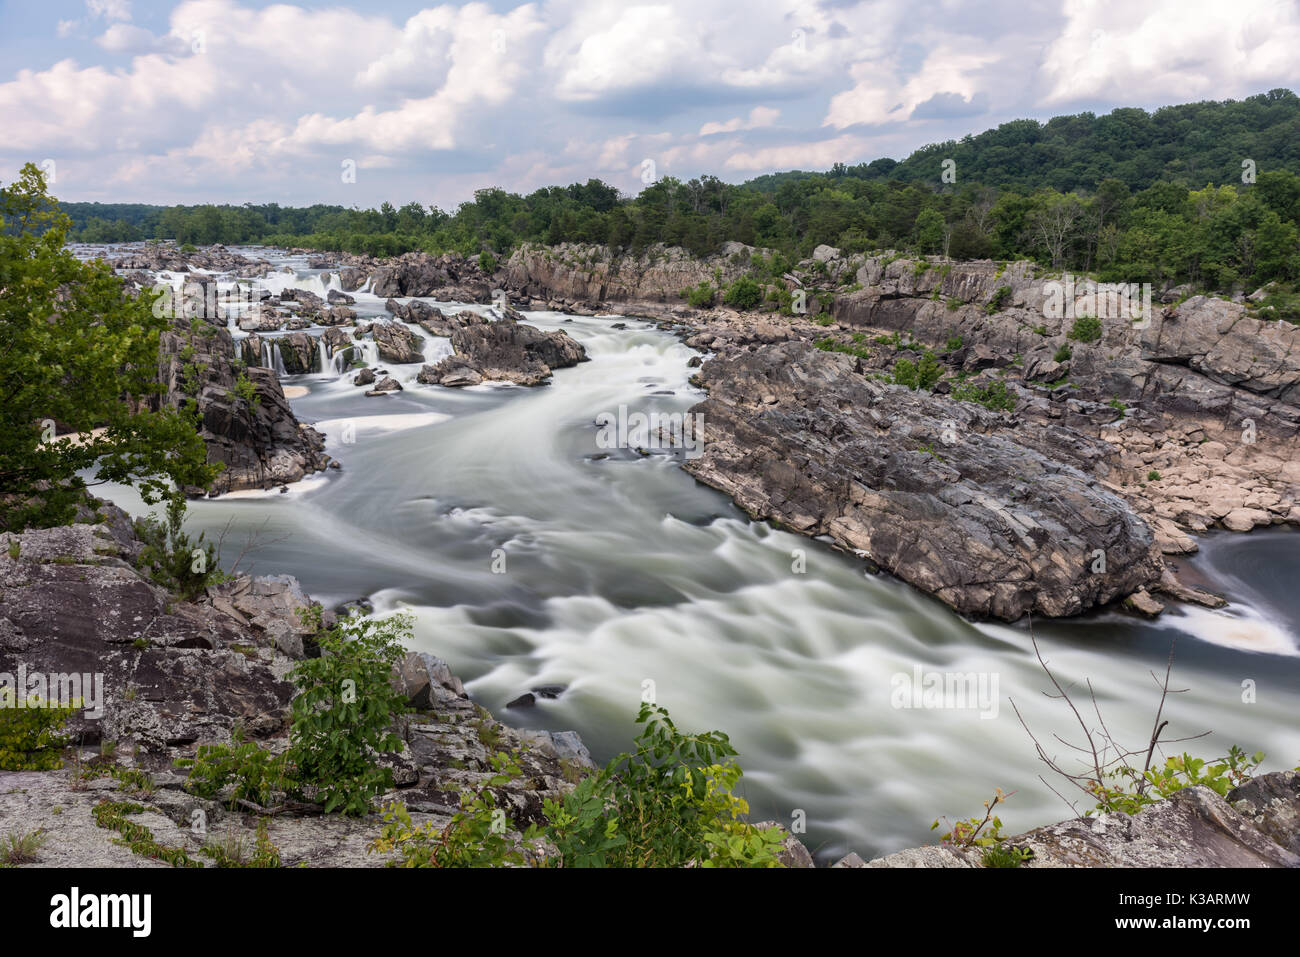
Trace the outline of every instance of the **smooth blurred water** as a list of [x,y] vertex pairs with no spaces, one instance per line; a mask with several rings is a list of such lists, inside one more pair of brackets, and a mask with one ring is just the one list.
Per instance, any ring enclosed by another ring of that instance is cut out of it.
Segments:
[[[975,815],[996,786],[1015,793],[1002,815],[1008,833],[1071,815],[1037,776],[1047,773],[1009,703],[1012,699],[1036,735],[1066,762],[1074,757],[1051,737],[1080,738],[1068,708],[1043,696],[1050,687],[1033,653],[1028,626],[971,623],[888,576],[868,576],[858,560],[816,542],[749,521],[728,499],[680,471],[681,456],[620,450],[602,458],[594,420],[602,411],[683,412],[702,397],[688,382],[690,349],[647,323],[530,312],[527,320],[544,329],[563,329],[586,346],[592,361],[556,373],[552,385],[531,389],[493,384],[458,391],[416,384],[417,366],[383,366],[406,386],[400,394],[370,398],[332,371],[285,380],[310,391],[292,403],[299,417],[322,428],[343,468],[279,491],[240,493],[193,503],[189,524],[223,540],[227,565],[254,534],[264,543],[244,558],[241,570],[293,574],[326,605],[368,595],[381,613],[405,607],[416,615],[415,645],[447,659],[476,699],[506,721],[522,726],[577,730],[599,760],[628,747],[646,680],[683,729],[725,729],[742,755],[743,787],[756,815],[790,823],[797,809],[807,814],[809,843],[827,857],[855,850],[866,858],[934,840],[931,821]],[[1033,626],[1040,646],[1058,677],[1086,705],[1089,681],[1110,731],[1135,748],[1148,740],[1171,640],[1177,640],[1173,686],[1190,689],[1167,702],[1168,736],[1215,732],[1186,746],[1196,754],[1216,757],[1233,744],[1268,752],[1267,768],[1300,764],[1300,654],[1299,534],[1282,529],[1208,538],[1193,566],[1236,601],[1226,612],[1172,610],[1152,624],[1111,612]],[[891,681],[919,667],[926,672],[978,672],[997,682],[995,718],[971,710],[894,707]],[[323,295],[332,279],[298,261],[294,275],[274,275],[268,285],[297,284]],[[540,684],[565,685],[565,694],[529,709],[505,709],[506,702]],[[362,316],[383,314],[382,300],[358,293]],[[425,337],[428,357],[446,353],[447,341]],[[126,508],[139,508],[128,489],[111,496]],[[1243,681],[1256,682],[1255,702],[1243,701]]]

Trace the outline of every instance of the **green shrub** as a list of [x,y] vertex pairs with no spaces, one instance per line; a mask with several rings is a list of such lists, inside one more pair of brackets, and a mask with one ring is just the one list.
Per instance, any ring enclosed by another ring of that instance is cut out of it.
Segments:
[[18,709],[16,689],[6,686],[0,689],[0,770],[16,771],[25,770],[49,770],[61,766],[61,753],[68,743],[65,727],[68,720],[81,703],[72,701],[68,707],[52,706],[50,702],[37,698],[26,699],[25,706]]
[[150,515],[137,520],[134,527],[143,545],[136,559],[136,565],[157,584],[187,600],[192,600],[202,595],[206,588],[224,578],[214,547],[206,544],[204,534],[192,538],[183,528],[183,518],[186,507],[184,495],[174,490],[167,500],[165,523]]
[[494,256],[489,252],[485,250],[480,253],[478,259],[478,263],[481,269],[485,274],[490,275],[494,274],[497,270],[498,263]]
[[973,402],[995,411],[1013,412],[1016,407],[1016,396],[1003,380],[997,380],[982,386],[971,384],[962,384],[954,386],[951,394],[955,400]]
[[696,286],[683,290],[683,296],[693,308],[711,308],[714,304],[716,293],[714,287],[707,281],[702,281]]
[[949,338],[946,343],[945,351],[949,353],[955,352],[959,350],[963,347],[963,339],[960,335]]
[[748,804],[732,792],[742,775],[727,735],[717,731],[691,735],[678,731],[664,709],[644,703],[636,721],[644,726],[632,752],[618,755],[598,774],[583,780],[561,801],[547,800],[547,838],[558,848],[565,867],[677,867],[693,861],[704,867],[734,866],[780,867],[777,855],[782,838],[779,829],[760,830],[747,822]]
[[327,813],[340,809],[349,816],[368,813],[371,799],[392,786],[393,770],[375,764],[375,755],[400,749],[403,742],[391,729],[395,720],[409,710],[406,698],[391,686],[392,669],[403,657],[402,637],[409,635],[413,623],[409,615],[396,615],[380,620],[347,620],[319,634],[320,657],[301,660],[288,677],[300,690],[291,703],[292,719],[288,757],[301,783],[318,787]]
[[1080,317],[1075,319],[1067,337],[1072,340],[1084,343],[1089,343],[1099,340],[1102,335],[1102,328],[1101,319],[1094,317]]
[[1249,781],[1266,756],[1261,751],[1249,756],[1234,744],[1225,756],[1209,762],[1186,754],[1168,757],[1163,767],[1148,768],[1144,774],[1136,768],[1122,766],[1109,776],[1120,783],[1093,782],[1092,791],[1098,802],[1096,811],[1134,814],[1183,788],[1200,785],[1208,787],[1223,798],[1230,790]]
[[242,741],[237,734],[234,745],[200,745],[194,759],[177,759],[176,767],[191,770],[186,783],[186,788],[203,798],[212,799],[229,784],[234,786],[227,805],[234,811],[242,799],[267,808],[275,802],[276,796],[293,789],[285,754],[275,755],[253,743]]
[[1055,351],[1053,358],[1056,363],[1063,363],[1069,361],[1072,357],[1072,351],[1067,344],[1063,344]]
[[893,383],[906,386],[913,390],[931,390],[944,374],[942,367],[933,355],[927,352],[917,363],[907,359],[900,359],[895,365],[892,378]]
[[728,305],[738,309],[749,310],[756,308],[763,300],[763,294],[762,287],[750,277],[740,277],[728,286],[724,294],[724,302]]
[[[322,655],[300,661],[287,676],[299,689],[291,704],[290,747],[281,755],[274,755],[252,743],[200,746],[195,759],[181,759],[177,765],[191,770],[186,787],[209,799],[228,786],[232,786],[231,807],[241,799],[266,807],[280,792],[323,802],[325,814],[338,811],[354,817],[370,812],[372,799],[393,786],[393,770],[378,763],[379,755],[399,750],[403,742],[392,730],[395,721],[410,710],[406,698],[390,685],[393,668],[404,654],[401,638],[409,636],[412,622],[409,615],[395,615],[382,620],[348,619],[316,635]],[[319,607],[304,618],[319,628]]]

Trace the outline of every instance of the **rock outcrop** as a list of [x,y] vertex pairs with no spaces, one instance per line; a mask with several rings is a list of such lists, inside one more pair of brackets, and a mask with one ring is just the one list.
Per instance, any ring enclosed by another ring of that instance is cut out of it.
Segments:
[[[186,399],[196,400],[201,421],[201,434],[208,448],[208,462],[223,465],[211,489],[215,493],[295,482],[330,465],[332,459],[324,453],[324,436],[296,419],[273,370],[251,365],[243,373],[253,390],[251,401],[239,391],[235,344],[225,328],[206,326],[195,334],[179,321],[175,330],[161,336],[159,376],[167,391],[152,401],[176,407]],[[319,360],[315,340],[299,332],[280,339],[281,355],[288,369],[292,361],[307,371]]]
[[805,343],[787,342],[762,351],[730,353],[705,364],[700,378],[710,397],[692,410],[705,418],[704,454],[684,465],[692,475],[732,496],[751,516],[774,521],[810,535],[827,535],[964,613],[1015,620],[1025,614],[1070,615],[1128,595],[1159,578],[1160,566],[1151,531],[1121,498],[1103,488],[1088,474],[1107,453],[1103,443],[1061,429],[1043,434],[1044,451],[1022,441],[1017,423],[981,407],[867,379],[854,356],[826,354]]
[[554,369],[569,367],[588,360],[583,346],[561,331],[545,332],[507,315],[493,322],[466,310],[457,315],[450,337],[455,354],[436,364],[425,366],[416,378],[423,383],[456,386],[472,385],[485,380],[506,381],[528,386],[540,385],[550,378]]

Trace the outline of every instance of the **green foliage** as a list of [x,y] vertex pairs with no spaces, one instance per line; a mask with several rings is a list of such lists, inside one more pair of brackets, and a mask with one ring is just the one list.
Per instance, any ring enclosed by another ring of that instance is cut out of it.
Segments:
[[1117,783],[1093,782],[1092,792],[1098,800],[1096,811],[1134,814],[1183,788],[1201,785],[1208,787],[1224,798],[1229,791],[1248,782],[1265,758],[1263,751],[1248,755],[1234,744],[1225,756],[1209,762],[1186,754],[1168,757],[1162,767],[1150,767],[1143,773],[1138,769],[1126,766],[1119,768],[1109,776]]
[[539,837],[540,829],[531,824],[517,840],[510,832],[506,808],[497,791],[521,774],[517,755],[497,753],[488,756],[494,772],[475,792],[462,792],[459,811],[448,825],[440,829],[429,823],[415,826],[404,804],[394,802],[384,812],[385,826],[379,836],[367,849],[376,853],[399,852],[401,861],[391,861],[389,866],[422,867],[481,867],[528,866],[541,859],[537,848],[525,849]]
[[[81,263],[64,246],[70,223],[47,193],[43,175],[33,164],[25,165],[16,183],[0,190],[0,337],[0,379],[6,392],[0,406],[0,489],[0,530],[70,523],[87,484],[79,473],[89,470],[96,480],[137,484],[146,502],[154,503],[176,485],[208,487],[216,470],[206,464],[206,449],[196,427],[193,407],[150,411],[144,401],[162,390],[157,378],[159,336],[171,323],[165,316],[155,316],[150,297],[128,295],[120,279],[102,262]],[[80,441],[65,436],[68,432],[80,433]]]
[[1162,478],[1159,472],[1155,470],[1150,470],[1147,476],[1147,481],[1152,482],[1158,481]]
[[716,294],[714,287],[706,280],[701,282],[696,286],[683,290],[682,295],[693,308],[709,308],[713,306]]
[[780,867],[775,850],[780,840],[779,831],[761,832],[745,820],[749,810],[745,800],[731,793],[742,775],[727,735],[715,731],[691,736],[678,731],[664,709],[644,703],[636,721],[644,726],[632,752],[618,755],[600,773],[584,779],[561,801],[547,800],[547,838],[559,849],[564,867],[673,867],[695,862],[702,866]]
[[762,287],[750,277],[740,277],[727,287],[723,296],[723,301],[728,305],[741,310],[750,310],[755,308],[762,302],[763,296]]
[[899,359],[895,365],[891,381],[895,384],[903,385],[914,391],[919,390],[930,391],[942,376],[944,370],[932,353],[926,352],[917,363],[909,359]]
[[843,344],[829,337],[815,341],[815,346],[818,350],[853,355],[863,359],[870,358],[870,350],[854,345]]
[[381,620],[347,619],[326,630],[320,630],[320,608],[303,617],[316,628],[321,657],[302,659],[287,676],[299,689],[291,704],[290,747],[279,756],[237,738],[233,745],[203,745],[192,759],[181,759],[177,765],[191,770],[185,786],[202,797],[212,798],[229,786],[232,808],[242,799],[265,807],[280,794],[306,796],[323,804],[325,813],[340,812],[354,817],[369,813],[373,799],[393,786],[393,770],[379,764],[380,755],[400,750],[403,741],[392,731],[395,721],[410,710],[406,698],[390,685],[393,667],[403,656],[402,638],[410,636],[411,616],[398,614]]
[[1102,324],[1100,318],[1084,316],[1075,319],[1070,330],[1067,335],[1069,339],[1084,343],[1089,343],[1099,340],[1102,335]]
[[489,276],[496,272],[498,264],[494,256],[489,251],[482,251],[478,258],[478,263],[482,271]]
[[201,862],[190,857],[184,849],[160,844],[147,827],[128,818],[144,812],[145,808],[136,802],[102,801],[92,809],[92,816],[99,827],[115,831],[120,835],[113,839],[115,843],[127,847],[134,853],[151,859],[160,860],[174,867],[194,868],[203,866]]
[[[996,787],[993,800],[984,802],[986,812],[983,817],[973,817],[953,823],[941,837],[941,843],[962,849],[982,849],[981,862],[984,867],[999,868],[1013,868],[1033,858],[1032,851],[1015,847],[1007,843],[1009,837],[1002,832],[1002,822],[994,812],[996,806],[1006,801],[1011,795]],[[931,830],[938,829],[941,821],[935,820],[931,826]]]
[[256,412],[260,405],[260,397],[253,382],[242,372],[236,378],[234,393],[244,404],[249,409]]
[[1053,360],[1058,363],[1063,363],[1069,361],[1072,357],[1072,351],[1068,344],[1062,344],[1056,351],[1053,356]]
[[272,753],[251,742],[238,740],[232,745],[199,745],[194,759],[176,759],[176,767],[190,770],[186,783],[187,789],[205,799],[214,799],[224,788],[231,787],[226,805],[232,810],[238,809],[240,801],[247,801],[263,807],[272,807],[277,795],[288,792],[293,787],[286,755]]
[[1128,408],[1126,403],[1116,397],[1114,397],[1105,404],[1109,405],[1112,408],[1121,413],[1126,412]]
[[195,539],[183,529],[183,518],[186,507],[185,496],[178,490],[173,490],[167,500],[164,522],[150,515],[135,521],[136,532],[143,544],[136,560],[136,565],[155,582],[186,600],[193,600],[201,596],[209,585],[219,583],[224,577],[214,548],[206,543],[202,533]]
[[391,730],[394,720],[409,711],[406,699],[390,685],[393,666],[403,658],[402,637],[409,635],[413,623],[409,615],[396,615],[380,620],[347,620],[319,634],[320,657],[301,660],[288,677],[300,690],[292,702],[291,746],[287,755],[301,782],[318,787],[327,813],[337,810],[349,815],[368,814],[372,798],[393,786],[393,770],[375,764],[375,755],[400,749],[402,740]]
[[945,351],[949,353],[955,352],[959,350],[964,346],[963,337],[959,335],[953,336],[948,339],[945,346]]
[[977,403],[991,410],[998,411],[1013,412],[1016,407],[1016,396],[1003,380],[997,380],[981,386],[965,383],[954,386],[951,393],[952,397],[957,400]]
[[22,708],[17,707],[17,691],[7,685],[0,688],[0,770],[12,771],[29,770],[49,770],[61,766],[61,754],[68,742],[65,726],[68,720],[82,704],[74,701],[67,707],[58,707],[43,699],[34,697],[26,700]]
[[985,308],[986,313],[993,314],[1001,310],[1012,294],[1012,289],[1007,286],[1000,286],[996,291]]

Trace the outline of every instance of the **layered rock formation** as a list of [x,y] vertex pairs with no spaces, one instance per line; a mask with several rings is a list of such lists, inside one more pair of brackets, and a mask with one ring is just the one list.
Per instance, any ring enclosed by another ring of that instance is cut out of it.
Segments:
[[1018,424],[981,407],[867,379],[856,357],[823,353],[806,343],[789,341],[762,351],[730,353],[704,364],[701,380],[710,397],[691,411],[705,416],[705,452],[685,465],[686,471],[732,496],[748,513],[811,535],[828,535],[963,613],[1015,620],[1025,614],[1068,615],[1124,597],[1159,579],[1160,567],[1151,532],[1120,497],[1100,487],[1087,473],[1105,455],[1102,443],[1060,429],[1044,431],[1041,450],[1021,441]]

